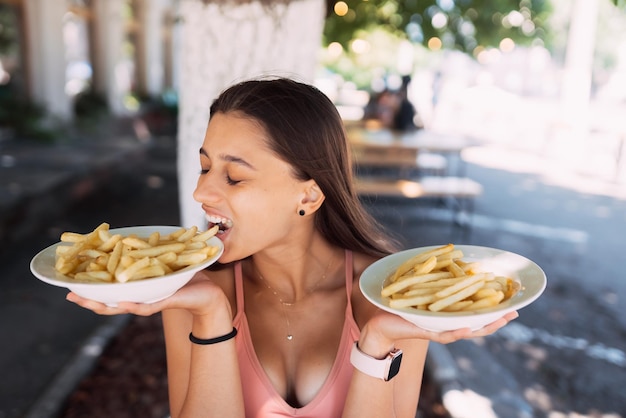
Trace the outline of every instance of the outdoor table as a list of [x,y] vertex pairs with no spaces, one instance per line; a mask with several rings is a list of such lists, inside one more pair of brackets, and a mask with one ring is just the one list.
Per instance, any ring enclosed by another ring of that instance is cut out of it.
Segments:
[[386,129],[372,130],[364,128],[350,128],[347,132],[355,157],[356,164],[375,166],[395,166],[399,168],[418,168],[418,155],[426,153],[444,155],[449,162],[456,162],[455,176],[463,176],[465,169],[460,153],[465,149],[479,143],[473,138],[463,135],[445,134],[423,129],[409,132],[398,132]]

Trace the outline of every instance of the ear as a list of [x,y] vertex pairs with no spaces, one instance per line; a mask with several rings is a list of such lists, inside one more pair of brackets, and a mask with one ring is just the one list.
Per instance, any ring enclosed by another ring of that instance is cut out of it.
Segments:
[[307,214],[311,214],[318,210],[324,201],[325,200],[325,196],[315,181],[312,179],[305,182],[303,193],[299,206],[297,210],[303,209]]

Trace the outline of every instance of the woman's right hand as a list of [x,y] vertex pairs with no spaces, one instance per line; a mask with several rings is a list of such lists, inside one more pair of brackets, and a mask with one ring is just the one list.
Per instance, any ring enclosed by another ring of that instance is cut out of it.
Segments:
[[110,306],[100,302],[84,298],[72,292],[67,295],[67,300],[100,315],[133,314],[143,316],[148,316],[167,309],[185,309],[195,316],[214,315],[218,309],[226,309],[230,311],[230,305],[227,298],[222,289],[209,278],[207,270],[199,272],[184,286],[168,298],[152,303],[121,302],[114,306]]

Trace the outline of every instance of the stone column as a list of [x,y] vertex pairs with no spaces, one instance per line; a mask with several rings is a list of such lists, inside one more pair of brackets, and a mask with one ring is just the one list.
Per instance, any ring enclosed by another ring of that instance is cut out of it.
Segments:
[[139,91],[146,94],[151,97],[157,96],[163,91],[164,85],[164,41],[163,36],[165,16],[165,5],[164,0],[138,0],[138,14],[139,28],[137,48],[137,80]]
[[66,74],[66,67],[65,50],[63,38],[63,17],[67,9],[65,0],[24,0],[26,26],[27,57],[29,64],[28,82],[31,99],[38,104],[44,106],[50,114],[63,120],[68,120],[72,118],[71,102],[65,92]]
[[[92,64],[94,69],[93,80],[95,91],[106,98],[110,111],[114,114],[120,115],[126,113],[123,100],[130,87],[130,81],[125,66],[123,51],[123,44],[125,37],[125,28],[122,14],[123,0],[93,0],[93,38],[92,42],[93,48]],[[39,0],[43,2],[47,0]]]

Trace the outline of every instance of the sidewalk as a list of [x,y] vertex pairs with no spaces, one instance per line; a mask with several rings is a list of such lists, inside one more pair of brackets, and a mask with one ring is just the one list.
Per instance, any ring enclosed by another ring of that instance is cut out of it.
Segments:
[[21,239],[41,229],[50,217],[61,216],[69,206],[90,194],[95,193],[101,188],[109,188],[122,187],[117,180],[133,176],[134,167],[144,159],[148,144],[139,142],[127,132],[127,136],[74,144],[49,145],[17,139],[0,145],[0,249],[4,246]]
[[[85,144],[77,147],[61,146],[50,147],[16,143],[3,144],[0,150],[0,253],[6,251],[45,227],[53,218],[62,217],[70,207],[86,196],[96,194],[106,188],[124,188],[145,160],[150,145],[141,143],[130,135],[99,143]],[[32,337],[44,332],[51,340],[69,338],[76,344],[56,345],[54,350],[66,350],[56,355],[64,360],[53,369],[39,371],[35,368],[27,369],[33,375],[25,378],[35,383],[27,386],[38,391],[25,396],[22,404],[0,411],[2,417],[54,417],[65,400],[84,376],[88,373],[108,342],[126,323],[126,318],[106,318],[94,317],[74,309],[62,299],[63,292],[56,291],[53,296],[58,299],[52,304],[46,300],[48,320],[40,321],[37,315],[46,315],[46,310],[28,315],[28,310],[33,308],[32,295],[11,301],[13,308],[0,308],[0,313],[12,321],[14,349],[7,352],[17,358],[0,358],[0,363],[11,367],[2,373],[5,382],[24,382],[24,376],[12,376],[11,372],[24,373],[24,369],[11,364],[29,358],[34,361],[41,356],[41,350],[32,342]],[[470,342],[460,342],[450,346],[432,344],[429,352],[427,368],[441,389],[445,405],[453,418],[468,418],[467,411],[471,410],[472,417],[490,418],[496,410],[498,417],[532,417],[532,409],[522,397],[522,392],[514,377],[489,352]],[[420,239],[428,243],[453,240],[468,232],[451,227],[449,236],[442,235],[442,224],[429,223],[433,229],[420,229]],[[469,379],[467,370],[458,368],[461,360],[483,376],[490,375],[488,379]],[[484,406],[478,408],[471,394],[483,397]],[[15,390],[15,383],[12,388],[0,386],[5,396],[11,396],[10,389]],[[35,281],[26,271],[20,271],[23,280]],[[390,218],[395,216],[395,209],[382,208]],[[59,335],[54,334],[59,322],[63,322],[67,329],[59,330]],[[50,320],[56,316],[60,317],[51,325]],[[5,283],[6,295],[12,294]],[[21,254],[28,258],[35,254]],[[19,323],[22,318],[29,323]],[[60,313],[51,309],[65,310]],[[73,322],[81,323],[75,328]]]

